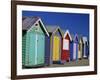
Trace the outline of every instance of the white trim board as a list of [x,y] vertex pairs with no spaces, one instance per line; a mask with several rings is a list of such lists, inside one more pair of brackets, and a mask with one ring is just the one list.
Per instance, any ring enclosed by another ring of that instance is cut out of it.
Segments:
[[[94,71],[94,44],[91,43],[94,43],[94,10],[90,9],[92,10],[88,9],[83,9],[67,8],[51,7],[34,6],[27,6],[21,5],[17,5],[17,32],[18,30],[17,35],[17,75],[24,75],[37,74],[41,74],[56,73],[64,73],[75,72]],[[89,36],[90,42],[90,54],[91,52],[90,57],[89,63],[91,64],[89,66],[73,67],[65,67],[61,68],[63,67],[51,68],[44,68],[38,69],[40,68],[36,69],[27,69],[29,70],[25,69],[22,69],[22,45],[21,47],[22,41],[22,10],[33,11],[37,11],[52,12],[57,12],[72,13],[79,13],[84,14],[82,13],[87,13],[91,16],[89,18],[90,22],[89,20],[90,26],[89,25],[90,29],[89,27],[90,31],[90,36],[89,34],[90,38]]]

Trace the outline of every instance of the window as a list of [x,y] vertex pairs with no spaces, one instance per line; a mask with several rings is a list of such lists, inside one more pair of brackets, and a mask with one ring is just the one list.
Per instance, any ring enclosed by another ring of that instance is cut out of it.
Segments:
[[69,40],[64,39],[63,42],[63,49],[65,50],[69,50]]

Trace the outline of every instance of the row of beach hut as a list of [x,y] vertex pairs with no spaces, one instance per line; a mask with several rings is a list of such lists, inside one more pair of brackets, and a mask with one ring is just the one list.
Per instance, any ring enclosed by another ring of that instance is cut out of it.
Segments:
[[76,61],[83,58],[88,58],[89,56],[89,42],[87,38],[88,37],[83,37],[76,34],[74,36],[71,34],[70,34],[69,30],[64,31],[62,30],[61,30],[59,26],[45,26],[42,21],[41,18],[37,17],[22,17],[22,65],[25,67],[32,67],[47,66],[53,64],[60,64],[73,61]]

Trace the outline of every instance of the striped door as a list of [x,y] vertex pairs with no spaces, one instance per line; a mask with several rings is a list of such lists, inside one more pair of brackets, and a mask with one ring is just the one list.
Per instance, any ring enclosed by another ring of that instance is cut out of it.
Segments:
[[60,57],[60,38],[58,36],[54,36],[53,45],[53,56],[52,54],[53,58],[53,61],[59,61]]

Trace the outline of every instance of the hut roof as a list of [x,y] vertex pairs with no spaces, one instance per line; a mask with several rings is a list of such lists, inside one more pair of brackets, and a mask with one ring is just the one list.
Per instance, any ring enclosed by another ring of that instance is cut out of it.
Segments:
[[32,26],[39,18],[40,17],[23,17],[22,20],[22,29],[25,30],[29,30]]
[[69,30],[66,30],[65,35],[64,33],[64,38],[65,38],[67,34],[68,34],[71,41],[72,41],[72,38],[70,33]]
[[73,39],[75,42],[76,40],[79,41],[78,34],[75,34],[75,35]]
[[49,37],[49,34],[42,21],[41,18],[37,17],[32,17],[34,16],[28,17],[23,16],[22,21],[22,30],[29,30],[32,26],[33,25],[38,21],[40,21],[43,27],[43,29]]
[[51,34],[52,35],[53,34],[58,30],[61,34],[62,38],[63,36],[63,35],[62,31],[59,26],[51,25],[47,25],[46,28],[50,35]]

